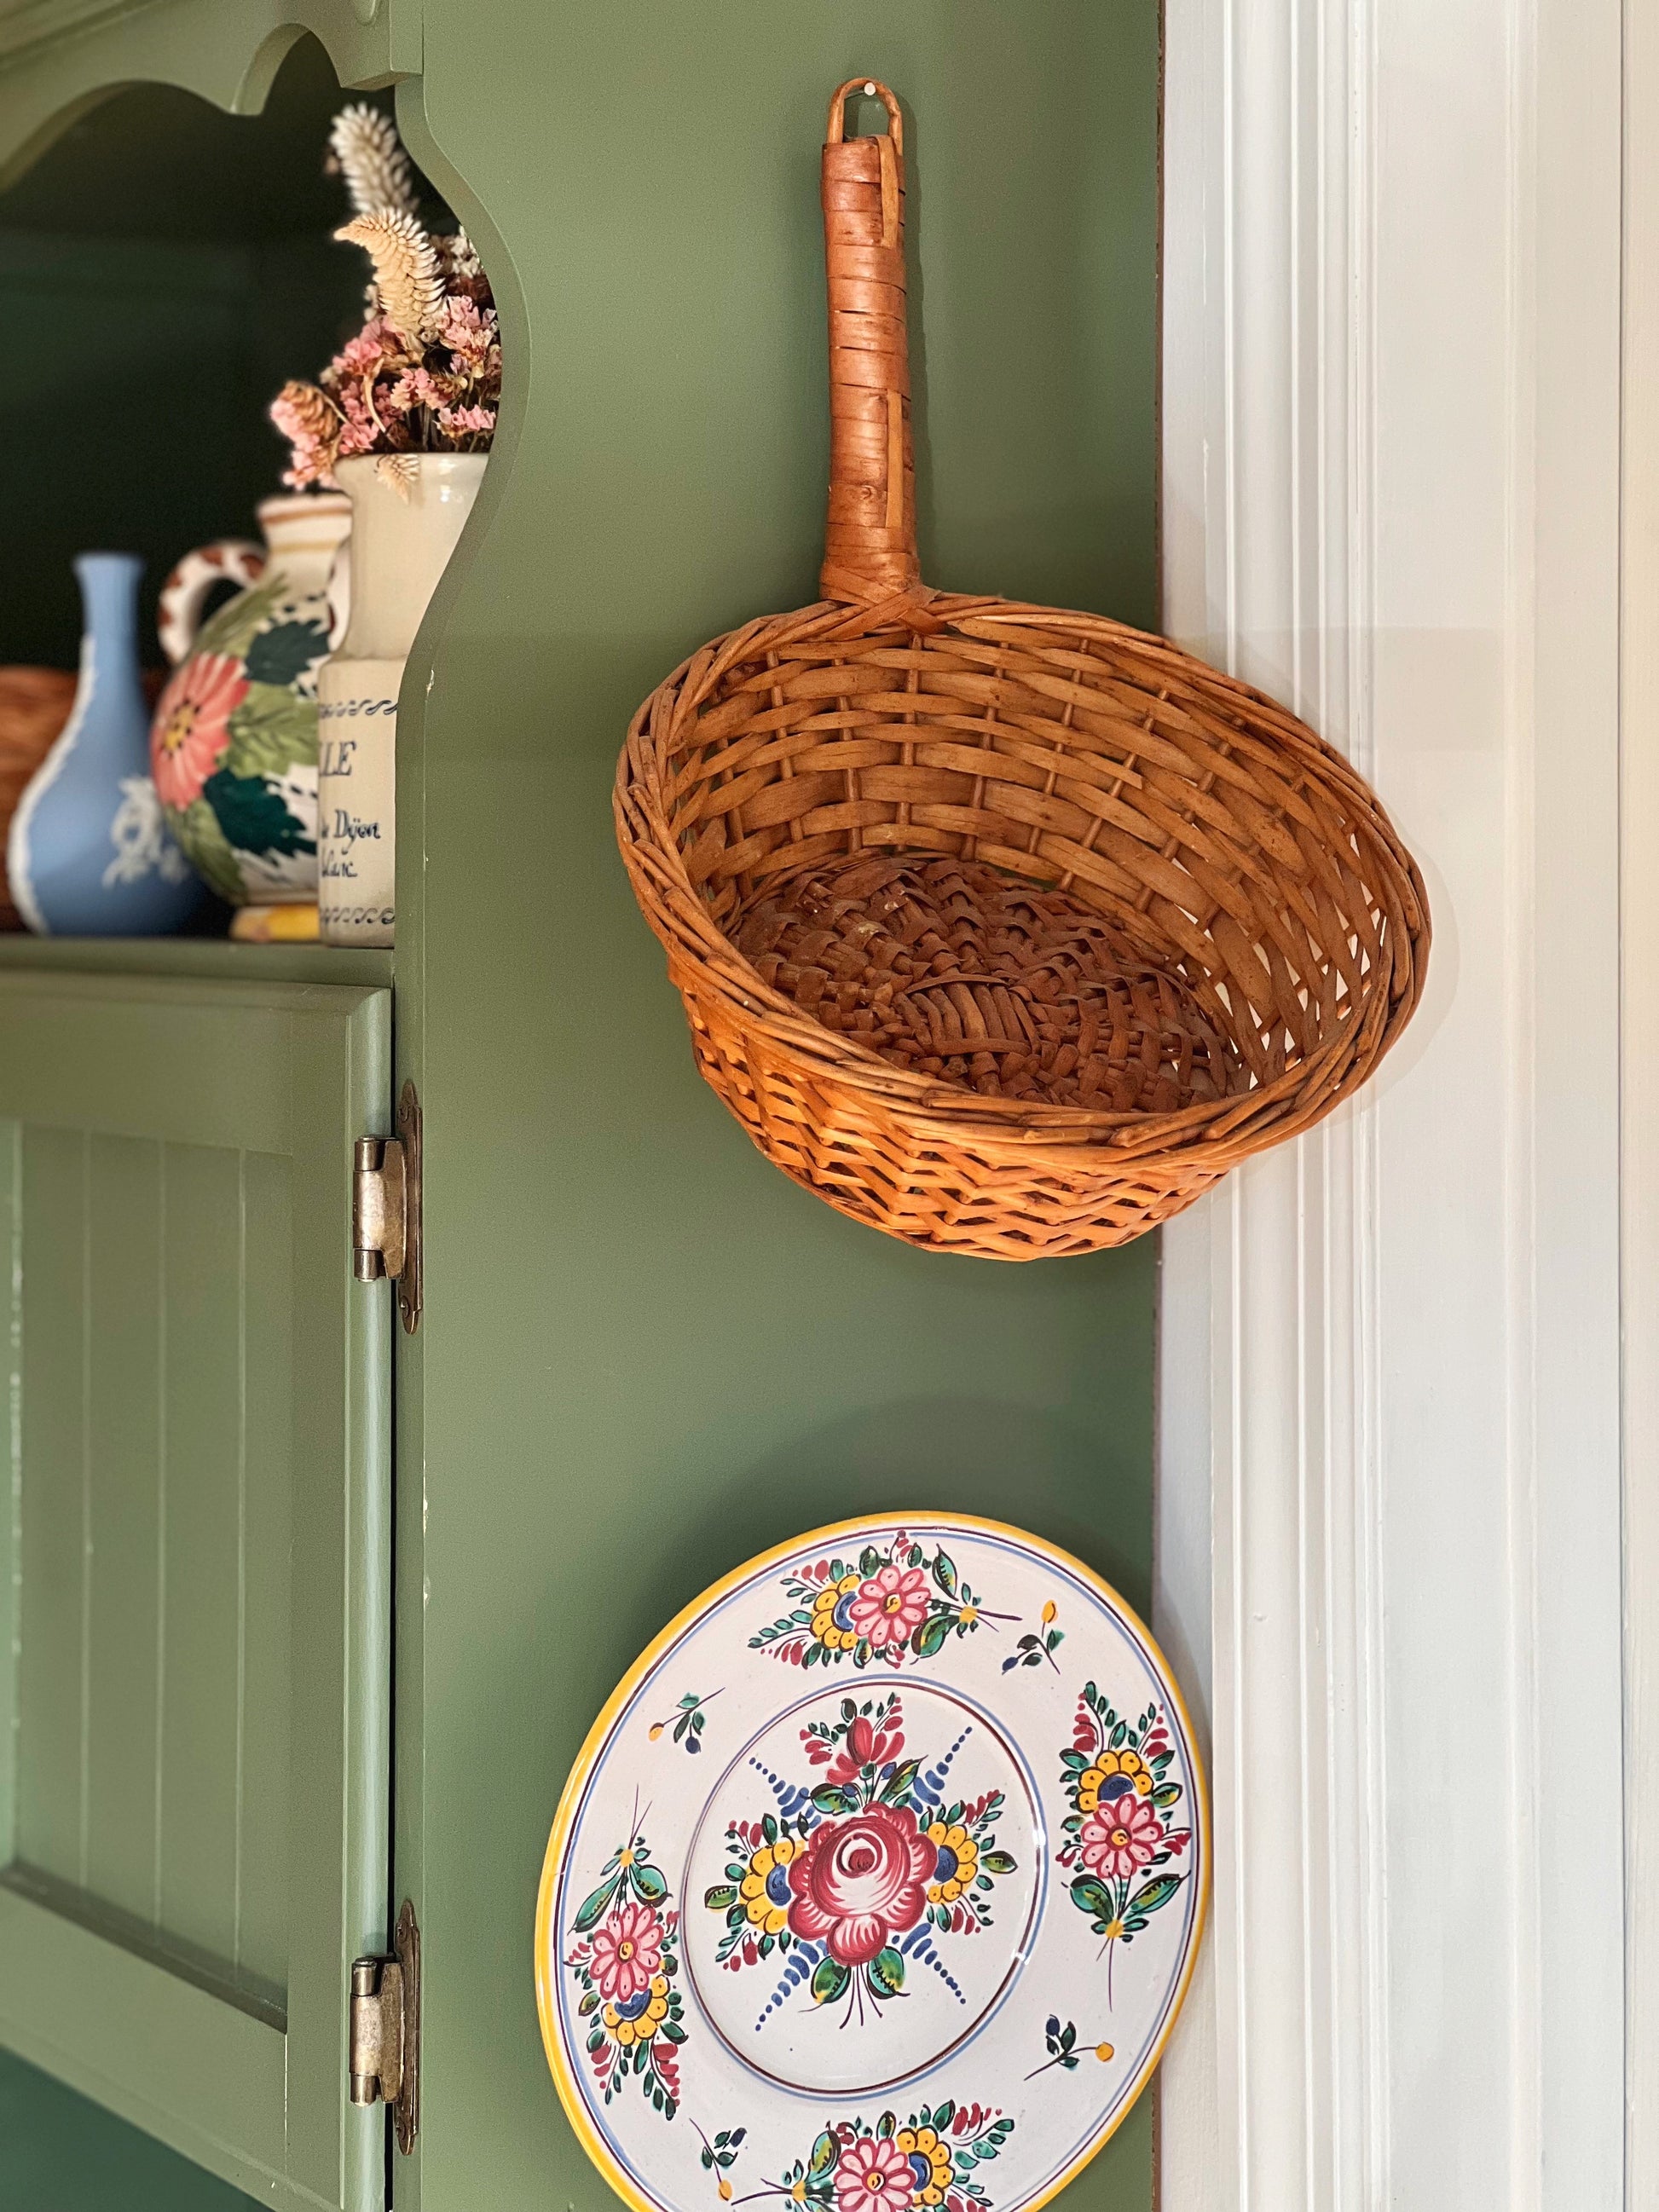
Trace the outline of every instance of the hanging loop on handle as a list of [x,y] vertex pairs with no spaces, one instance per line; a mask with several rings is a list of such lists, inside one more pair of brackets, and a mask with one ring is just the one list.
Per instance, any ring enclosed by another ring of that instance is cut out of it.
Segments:
[[[902,122],[896,95],[875,80],[855,78],[839,87],[831,100],[822,171],[828,297],[831,431],[830,470],[821,588],[826,599],[863,603],[884,599],[918,585],[903,233]],[[845,102],[858,92],[879,98],[887,112],[888,130],[877,137],[845,138]]]
[[897,153],[902,155],[903,141],[902,116],[897,99],[888,87],[872,78],[854,78],[840,86],[831,98],[825,141],[831,145],[844,143],[846,100],[856,94],[881,100],[889,117],[889,132]]

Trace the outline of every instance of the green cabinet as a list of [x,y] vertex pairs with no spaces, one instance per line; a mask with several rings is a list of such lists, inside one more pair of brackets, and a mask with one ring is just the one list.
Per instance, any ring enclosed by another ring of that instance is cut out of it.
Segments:
[[211,2173],[3,2050],[0,2050],[0,2202],[45,2212],[246,2212],[247,2199]]
[[365,2209],[381,2201],[380,2124],[345,2103],[345,1993],[349,1959],[385,1938],[389,1774],[389,1356],[386,1292],[352,1280],[349,1211],[352,1139],[386,1127],[391,1000],[384,989],[10,971],[0,974],[0,1235],[10,1401],[9,1509],[0,1517],[0,2037],[271,2203]]

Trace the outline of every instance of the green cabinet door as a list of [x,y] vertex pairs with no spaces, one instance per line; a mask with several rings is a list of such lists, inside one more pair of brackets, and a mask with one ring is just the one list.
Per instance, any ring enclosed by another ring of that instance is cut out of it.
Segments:
[[384,2201],[384,2114],[349,2106],[345,2041],[349,1960],[386,1946],[388,1790],[389,1292],[352,1280],[349,1242],[351,1139],[387,1129],[390,997],[385,990],[110,975],[0,973],[0,1291],[9,1407],[0,1497],[0,2040],[270,2203],[361,2212]]

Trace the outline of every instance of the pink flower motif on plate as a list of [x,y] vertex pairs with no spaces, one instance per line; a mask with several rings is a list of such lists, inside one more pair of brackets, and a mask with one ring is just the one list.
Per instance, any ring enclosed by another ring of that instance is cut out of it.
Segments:
[[878,1732],[867,1717],[859,1715],[849,1723],[842,1751],[832,1758],[830,1749],[817,1738],[804,1732],[803,1739],[808,1759],[817,1765],[830,1761],[827,1780],[841,1785],[855,1782],[865,1766],[896,1759],[903,1747],[903,1734],[896,1727]]
[[854,1629],[867,1640],[873,1652],[902,1646],[927,1618],[930,1605],[927,1576],[921,1567],[904,1567],[888,1562],[861,1584],[851,1601],[848,1613]]
[[831,1956],[847,1966],[866,1964],[884,1949],[891,1936],[904,1933],[921,1921],[927,1902],[926,1887],[938,1862],[937,1846],[918,1827],[913,1813],[877,1805],[845,1820],[823,1821],[811,1833],[805,1849],[789,1865],[788,1880],[794,1896],[788,1912],[788,1927],[798,1938],[823,1941]]
[[240,660],[228,655],[202,654],[186,660],[170,679],[158,701],[152,727],[151,753],[154,780],[163,806],[183,811],[195,801],[229,744],[228,718],[246,696],[249,687]]
[[591,1940],[590,1974],[601,1996],[608,2001],[626,2002],[647,1989],[661,1965],[663,1932],[655,1913],[641,1903],[624,1902],[595,1929]]
[[1109,1801],[1085,1819],[1079,1835],[1079,1855],[1084,1867],[1107,1879],[1127,1878],[1150,1862],[1164,1842],[1164,1826],[1150,1804],[1132,1793]]
[[891,2139],[865,2136],[844,2148],[835,2172],[835,2187],[838,2212],[907,2212],[915,2190],[915,2176],[908,2159]]

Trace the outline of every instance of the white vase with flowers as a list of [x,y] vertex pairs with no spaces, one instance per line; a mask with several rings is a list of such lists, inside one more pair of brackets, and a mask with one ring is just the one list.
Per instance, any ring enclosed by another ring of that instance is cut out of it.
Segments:
[[502,373],[499,325],[487,278],[465,233],[431,234],[421,223],[410,168],[389,118],[367,105],[347,109],[335,120],[332,151],[356,212],[336,236],[363,247],[374,264],[365,324],[312,385],[289,382],[272,406],[272,417],[293,445],[290,485],[337,484],[352,500],[352,597],[349,627],[317,677],[319,726],[319,847],[320,933],[326,943],[391,945],[395,933],[395,754],[398,691],[419,623],[471,508],[495,429]]

